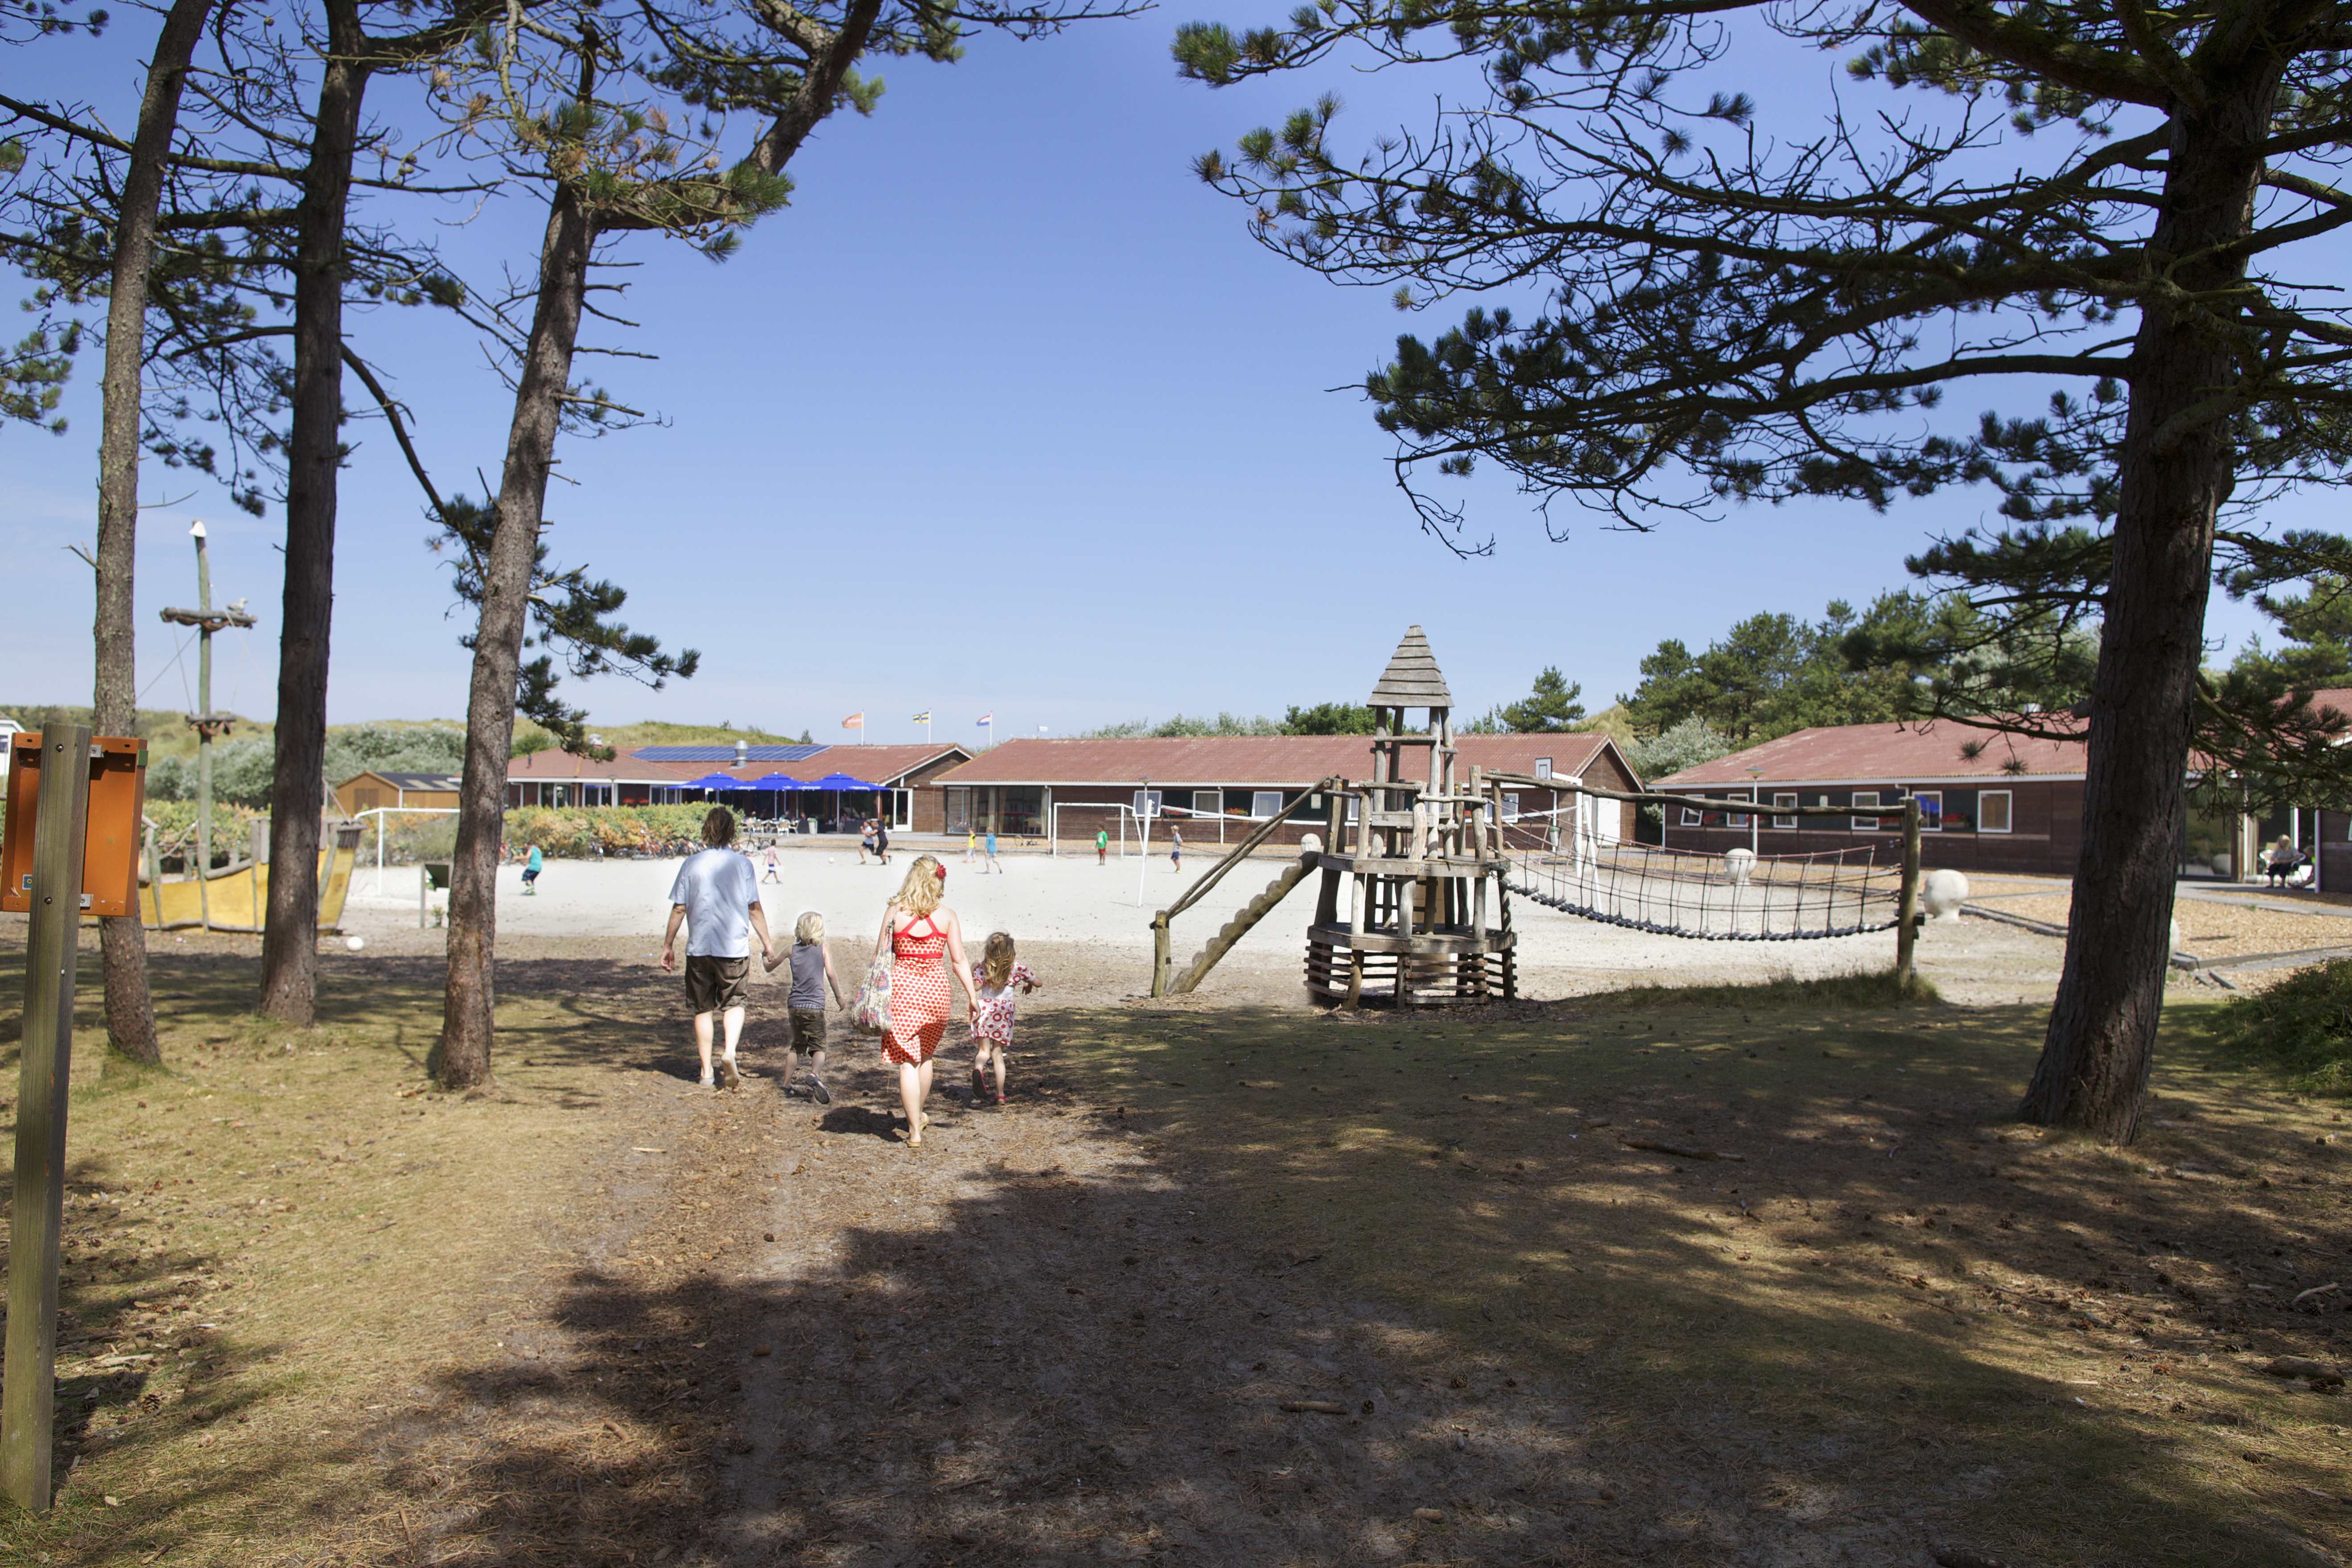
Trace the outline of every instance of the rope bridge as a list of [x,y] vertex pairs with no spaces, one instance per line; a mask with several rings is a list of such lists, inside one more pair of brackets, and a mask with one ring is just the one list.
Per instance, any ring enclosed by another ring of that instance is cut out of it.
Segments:
[[[1506,881],[1513,892],[1561,912],[1646,932],[1709,941],[1813,941],[1896,928],[1903,914],[1904,867],[1861,846],[1790,856],[1752,857],[1743,848],[1726,854],[1653,846],[1602,837],[1594,829],[1593,802],[1552,811],[1523,813],[1500,825],[1499,842],[1510,867]],[[1742,803],[1709,802],[1717,811]]]

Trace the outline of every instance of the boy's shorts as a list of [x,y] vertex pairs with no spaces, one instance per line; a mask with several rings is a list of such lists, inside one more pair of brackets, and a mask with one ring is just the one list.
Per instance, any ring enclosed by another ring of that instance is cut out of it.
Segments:
[[789,1014],[791,1028],[791,1043],[788,1048],[796,1052],[812,1054],[825,1049],[827,1017],[822,1009],[792,1009]]
[[749,956],[723,957],[688,954],[684,975],[691,1010],[697,1015],[744,1006],[748,992]]
[[522,875],[522,880],[527,885],[534,883],[541,874],[541,870],[532,868],[526,868]]

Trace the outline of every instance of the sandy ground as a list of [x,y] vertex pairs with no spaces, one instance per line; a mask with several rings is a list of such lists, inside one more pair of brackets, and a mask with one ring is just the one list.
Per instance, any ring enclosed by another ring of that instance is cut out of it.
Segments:
[[[1150,919],[1206,868],[1188,857],[1186,877],[1171,875],[1164,858],[1097,867],[1091,858],[1003,856],[997,875],[963,866],[959,853],[949,857],[948,898],[974,949],[989,931],[1013,932],[1023,959],[1066,1002],[1120,1000],[1149,989]],[[1790,974],[1807,979],[1889,967],[1895,957],[1894,933],[1788,942],[1696,942],[1605,926],[1513,899],[1523,994],[1544,1000],[1633,984],[1733,984]],[[550,862],[535,896],[523,897],[519,868],[501,868],[499,910],[500,953],[518,958],[593,956],[621,964],[655,963],[677,861]],[[2011,1005],[2047,996],[2055,986],[2062,955],[2058,941],[1990,921],[1929,924],[1918,947],[1921,968],[1950,1001],[1968,1005]],[[908,857],[886,868],[830,847],[798,848],[784,857],[779,881],[761,888],[770,921],[781,940],[804,910],[824,914],[839,968],[866,952]],[[1226,1003],[1303,1005],[1303,949],[1313,894],[1310,880],[1262,921],[1205,983],[1202,992]],[[439,954],[443,932],[417,927],[417,872],[390,868],[379,895],[371,867],[355,878],[343,924],[375,953]],[[1237,868],[1174,924],[1179,963],[1278,874],[1283,862],[1266,857]]]
[[[2352,948],[2352,909],[2310,894],[2249,886],[2183,884],[2175,901],[2175,916],[2181,929],[2181,950],[2214,967],[2226,969],[2235,963],[2289,953],[2316,955],[2331,949]],[[1971,879],[1971,900],[1981,907],[2063,927],[2071,918],[2071,885],[2059,879]]]

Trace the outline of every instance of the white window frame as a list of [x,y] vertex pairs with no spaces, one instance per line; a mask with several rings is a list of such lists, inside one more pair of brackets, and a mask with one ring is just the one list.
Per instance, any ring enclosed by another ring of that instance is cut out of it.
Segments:
[[1857,832],[1881,832],[1881,816],[1874,813],[1869,816],[1859,815],[1859,809],[1866,805],[1874,809],[1881,805],[1881,791],[1863,792],[1857,791],[1852,796],[1851,805],[1858,813],[1850,818],[1851,830]]
[[1700,809],[1686,805],[1682,808],[1682,817],[1679,825],[1687,827],[1694,827],[1701,826],[1703,821],[1703,814]]
[[1533,775],[1540,779],[1549,780],[1553,775],[1553,759],[1549,757],[1536,759]]
[[[1770,817],[1769,825],[1772,828],[1781,830],[1798,828],[1801,819],[1795,816],[1784,816],[1775,815]],[[1799,795],[1795,792],[1775,792],[1772,797],[1772,805],[1776,807],[1799,805]]]
[[1502,792],[1501,796],[1501,820],[1506,823],[1515,823],[1520,816],[1520,797],[1518,792]]
[[[1194,817],[1221,816],[1223,810],[1223,789],[1197,790],[1192,792],[1191,808]],[[1204,797],[1209,804],[1203,805]]]
[[[1943,792],[1939,790],[1913,790],[1910,795],[1921,803],[1920,818],[1922,830],[1926,832],[1942,832],[1943,808]],[[1929,802],[1935,803],[1931,813],[1927,806]]]
[[[1977,832],[2008,834],[2013,831],[2013,792],[2005,789],[1980,791],[1978,799]],[[2001,821],[1999,826],[1993,826],[1988,819],[1986,804],[1996,797],[2003,803],[2000,810]]]
[[1139,818],[1153,818],[1160,816],[1164,798],[1164,792],[1158,790],[1144,791],[1139,790],[1132,795],[1132,810]]
[[1253,791],[1250,816],[1256,819],[1265,819],[1279,814],[1282,809],[1282,791]]
[[[1726,826],[1730,829],[1746,830],[1750,826],[1751,814],[1735,813],[1727,811]],[[1757,796],[1752,788],[1750,795],[1743,802],[1738,796],[1725,796],[1726,804],[1757,804]]]

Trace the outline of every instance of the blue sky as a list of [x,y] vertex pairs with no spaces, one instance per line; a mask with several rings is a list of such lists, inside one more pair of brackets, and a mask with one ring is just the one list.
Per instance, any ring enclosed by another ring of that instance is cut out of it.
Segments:
[[[1990,515],[1990,495],[1958,491],[1877,516],[1856,505],[1749,507],[1716,522],[1668,518],[1653,535],[1616,533],[1564,507],[1567,542],[1550,543],[1530,502],[1496,483],[1469,488],[1473,528],[1497,539],[1492,557],[1459,561],[1417,530],[1356,383],[1385,359],[1398,331],[1441,331],[1460,308],[1400,317],[1381,291],[1337,289],[1251,243],[1239,208],[1193,178],[1190,159],[1334,86],[1351,137],[1429,115],[1433,77],[1324,70],[1217,93],[1176,79],[1166,44],[1188,8],[1093,26],[1031,45],[982,37],[953,68],[894,62],[877,113],[832,121],[792,167],[798,193],[722,266],[644,238],[624,245],[636,333],[604,340],[662,356],[593,367],[621,401],[659,413],[663,425],[566,446],[549,508],[553,552],[623,583],[632,626],[703,652],[702,674],[655,694],[616,679],[565,687],[601,721],[727,721],[845,741],[840,718],[862,709],[873,742],[921,738],[911,714],[931,709],[940,739],[977,739],[971,721],[992,710],[997,739],[1136,718],[1363,699],[1406,624],[1423,625],[1463,709],[1522,696],[1539,668],[1557,663],[1597,708],[1634,684],[1639,658],[1668,636],[1698,646],[1759,609],[1809,614],[1902,584],[1905,553]],[[341,499],[331,715],[335,721],[463,715],[467,662],[417,493],[382,426],[360,423]],[[96,355],[68,393],[68,436],[0,427],[0,560],[6,562],[0,701],[87,701],[90,578],[66,547],[91,532]],[[183,666],[155,609],[193,596],[187,520],[208,521],[217,595],[252,599],[260,630],[220,643],[215,701],[266,717],[274,701],[279,517],[247,518],[208,483],[150,465],[139,574],[142,705],[183,706]],[[393,375],[439,483],[477,493],[503,452],[508,394],[468,336],[424,310],[357,313],[352,340]],[[59,79],[129,124],[152,19],[125,11],[104,40],[44,43]],[[445,231],[451,252],[474,276],[530,264],[543,213],[527,195]],[[2210,634],[2232,644],[2254,627],[2251,611],[2216,600]],[[1825,102],[1835,62],[1814,58]]]

